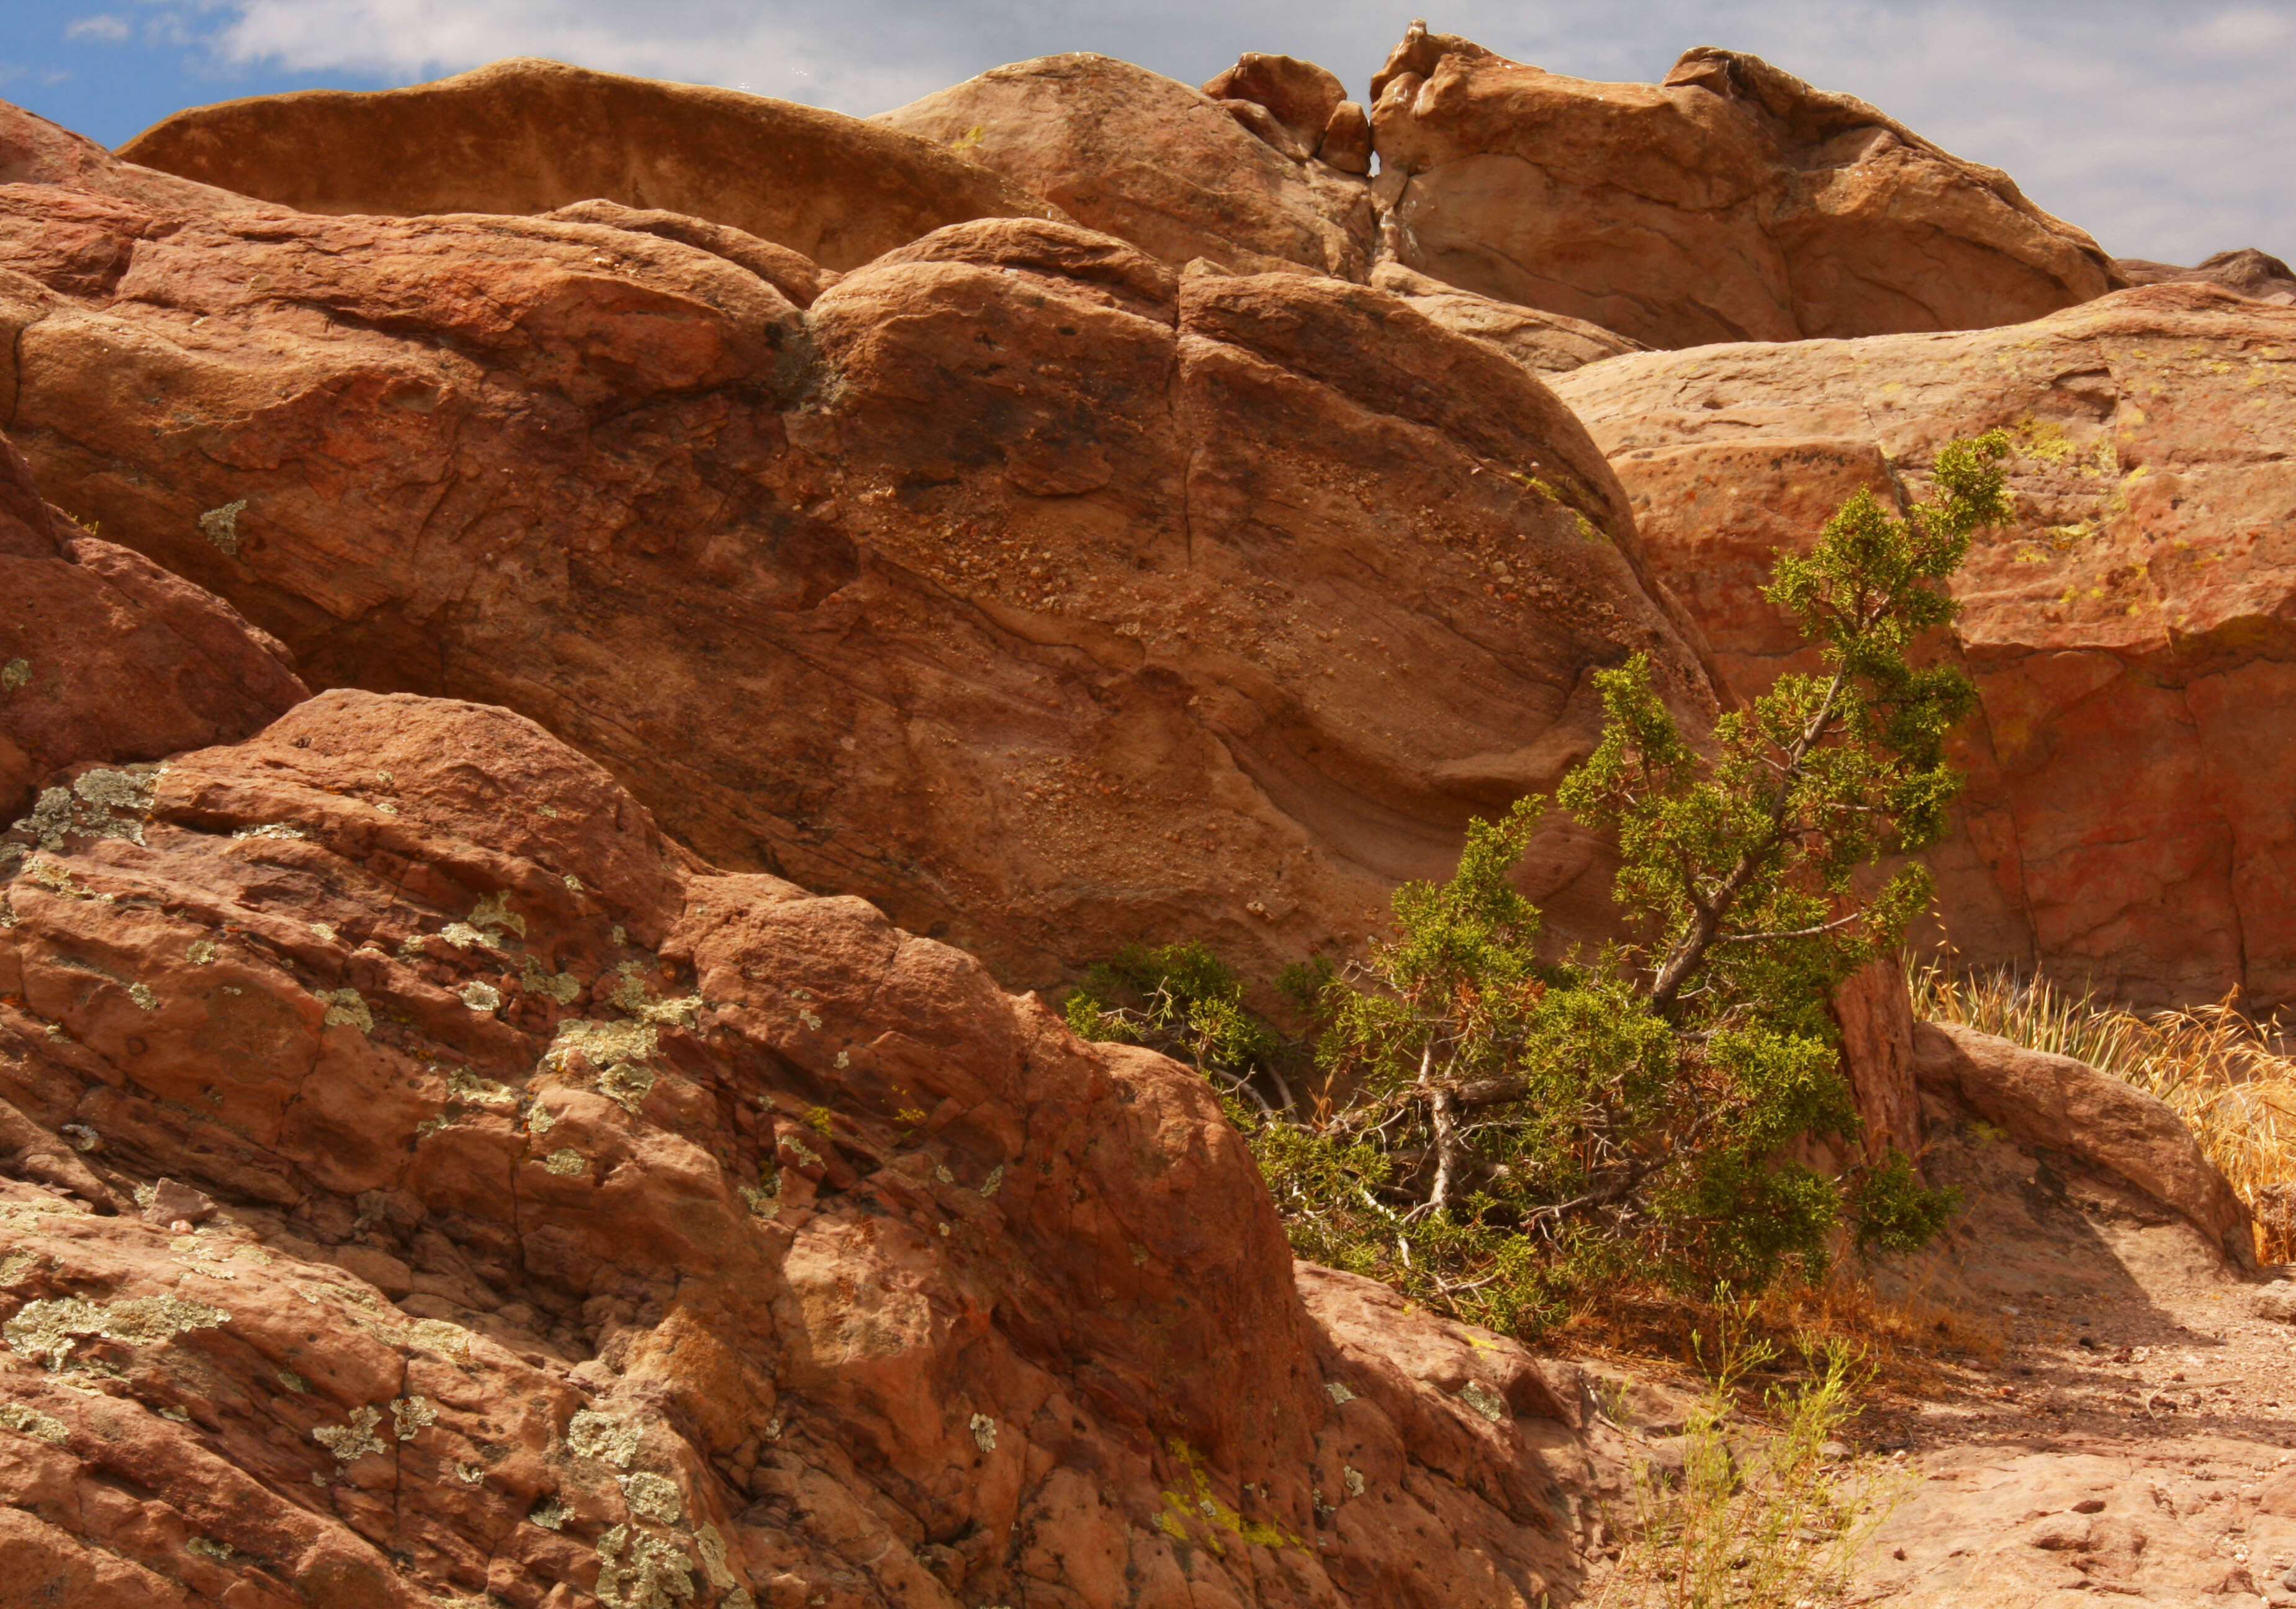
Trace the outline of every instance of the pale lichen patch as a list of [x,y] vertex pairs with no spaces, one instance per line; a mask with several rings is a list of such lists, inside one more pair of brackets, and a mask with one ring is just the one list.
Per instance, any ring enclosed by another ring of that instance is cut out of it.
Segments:
[[449,1098],[454,1101],[496,1110],[515,1108],[519,1098],[517,1092],[505,1086],[478,1075],[472,1070],[465,1068],[450,1073],[447,1085]]
[[69,1428],[59,1420],[33,1409],[21,1402],[0,1403],[0,1425],[51,1444],[61,1446],[69,1439]]
[[641,1532],[633,1535],[626,1523],[615,1527],[601,1537],[597,1545],[601,1564],[594,1591],[598,1599],[611,1609],[675,1609],[693,1597],[694,1589],[690,1564],[683,1548],[673,1540]]
[[997,1434],[995,1420],[987,1416],[976,1413],[971,1416],[970,1430],[979,1449],[983,1454],[992,1453],[996,1447]]
[[186,1540],[185,1546],[187,1552],[220,1563],[228,1563],[234,1556],[236,1549],[229,1543],[201,1536],[193,1536]]
[[1507,1407],[1504,1400],[1495,1391],[1479,1381],[1470,1380],[1459,1388],[1458,1397],[1479,1415],[1494,1423],[1503,1422],[1507,1416]]
[[625,1500],[632,1515],[666,1525],[676,1525],[682,1516],[682,1497],[676,1483],[664,1476],[640,1471],[619,1479]]
[[565,1436],[567,1446],[578,1457],[602,1461],[626,1470],[638,1449],[641,1434],[636,1427],[587,1408],[578,1410],[569,1423]]
[[465,986],[459,993],[459,997],[467,1008],[476,1013],[486,1014],[497,1010],[503,1005],[503,997],[499,989],[493,985],[483,982],[474,981]]
[[236,556],[241,545],[241,538],[237,529],[237,518],[249,505],[248,499],[241,498],[201,513],[197,521],[200,530],[217,549],[227,556]]
[[185,953],[186,961],[192,965],[207,965],[214,961],[217,948],[212,940],[201,940],[193,941],[188,945]]
[[545,1498],[530,1511],[528,1516],[529,1523],[543,1529],[554,1531],[559,1531],[573,1515],[572,1511],[554,1494]]
[[40,1260],[38,1255],[29,1252],[17,1251],[8,1255],[4,1260],[0,1260],[0,1286],[12,1285]]
[[588,1164],[586,1159],[578,1152],[570,1148],[560,1148],[545,1156],[544,1166],[550,1174],[561,1176],[578,1176],[587,1171]]
[[386,1452],[386,1445],[375,1433],[381,1416],[379,1408],[369,1404],[350,1411],[344,1424],[316,1427],[310,1432],[313,1439],[332,1452],[339,1463],[347,1463],[364,1454]]
[[392,1400],[390,1405],[394,1422],[394,1434],[401,1442],[409,1441],[422,1429],[437,1422],[437,1408],[421,1395]]
[[1327,1382],[1324,1388],[1332,1401],[1336,1405],[1342,1405],[1355,1399],[1357,1394],[1341,1381]]
[[423,1319],[408,1326],[403,1343],[414,1350],[431,1351],[455,1360],[467,1359],[472,1333],[463,1326],[447,1320]]
[[468,919],[470,925],[483,930],[513,932],[522,939],[527,935],[527,924],[523,916],[509,909],[507,891],[487,897],[476,906]]
[[653,1069],[639,1063],[616,1063],[598,1078],[598,1089],[633,1115],[637,1114],[657,1080]]
[[28,684],[31,676],[31,669],[28,661],[20,657],[11,659],[0,667],[0,692],[13,693]]
[[325,1026],[352,1026],[363,1034],[372,1034],[373,1024],[372,1012],[361,996],[354,989],[343,988],[330,991],[316,991],[316,997],[328,1006],[323,1020]]
[[570,1004],[581,993],[581,981],[571,973],[545,973],[532,956],[522,958],[521,982],[527,990],[554,1000],[562,1006]]
[[105,1305],[74,1297],[30,1301],[0,1329],[11,1350],[26,1358],[45,1359],[51,1369],[61,1367],[81,1336],[96,1335],[134,1346],[162,1342],[190,1330],[219,1326],[229,1320],[224,1310],[172,1297],[137,1298]]

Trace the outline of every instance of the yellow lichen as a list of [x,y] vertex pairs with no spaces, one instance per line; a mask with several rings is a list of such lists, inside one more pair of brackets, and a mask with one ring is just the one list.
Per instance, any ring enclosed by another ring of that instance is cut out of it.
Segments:
[[562,1148],[549,1153],[545,1160],[545,1170],[554,1175],[563,1176],[577,1176],[587,1171],[587,1162],[581,1153],[570,1148]]
[[323,1023],[327,1026],[352,1026],[363,1034],[371,1034],[373,1025],[371,1010],[359,994],[353,989],[343,988],[331,991],[317,991],[316,997],[327,1004]]
[[682,1498],[676,1483],[660,1474],[641,1472],[619,1478],[625,1501],[633,1515],[667,1525],[676,1524],[682,1516]]
[[0,1425],[51,1444],[61,1446],[69,1439],[69,1428],[57,1419],[37,1411],[20,1402],[0,1403]]
[[638,1449],[641,1436],[637,1428],[586,1408],[577,1411],[570,1421],[565,1435],[566,1446],[578,1457],[603,1461],[617,1468],[627,1468]]
[[410,1440],[422,1429],[435,1423],[438,1417],[437,1408],[421,1395],[392,1400],[390,1406],[394,1420],[394,1432],[397,1439],[403,1442]]
[[374,1433],[381,1416],[380,1408],[369,1404],[350,1411],[344,1424],[316,1427],[310,1432],[313,1439],[332,1452],[339,1463],[347,1463],[364,1454],[386,1452],[386,1444]]

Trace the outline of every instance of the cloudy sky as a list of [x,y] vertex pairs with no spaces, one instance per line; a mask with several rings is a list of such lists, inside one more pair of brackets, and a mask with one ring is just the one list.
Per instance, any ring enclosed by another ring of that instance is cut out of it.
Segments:
[[[1587,78],[1652,80],[1686,47],[1705,43],[1753,51],[1824,87],[1858,94],[1956,152],[2006,168],[2040,204],[2091,230],[2112,252],[2187,263],[2243,244],[2296,258],[2296,0],[1456,0],[1428,21],[1519,60]],[[889,108],[998,63],[1062,50],[1099,50],[1198,83],[1250,48],[1317,59],[1359,93],[1409,19],[1409,9],[1346,0],[1290,7],[1261,0],[840,0],[835,4],[781,0],[0,0],[0,94],[111,144],[183,105],[298,86],[371,87],[419,81],[515,53],[547,56],[596,68],[741,87],[864,115]]]

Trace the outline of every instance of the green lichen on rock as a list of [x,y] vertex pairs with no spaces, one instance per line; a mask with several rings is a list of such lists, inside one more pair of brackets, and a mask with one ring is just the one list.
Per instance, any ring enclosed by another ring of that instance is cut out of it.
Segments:
[[478,1075],[471,1069],[465,1068],[450,1073],[447,1085],[449,1100],[499,1111],[515,1109],[520,1097],[517,1092],[505,1086]]
[[528,1522],[546,1531],[558,1531],[573,1515],[572,1511],[554,1494],[544,1498],[529,1513]]
[[401,1343],[414,1350],[429,1351],[456,1360],[467,1359],[472,1333],[461,1325],[440,1319],[421,1319],[406,1327]]
[[581,981],[570,973],[545,973],[532,956],[522,958],[521,982],[528,991],[554,1000],[562,1005],[569,1005],[581,993]]
[[19,657],[7,661],[4,665],[0,665],[0,691],[12,694],[28,684],[31,675],[30,666],[25,659]]
[[201,1536],[194,1536],[188,1539],[185,1544],[186,1550],[193,1555],[207,1558],[217,1563],[228,1563],[234,1556],[237,1550],[229,1543]]
[[467,920],[472,927],[496,932],[513,932],[522,940],[527,934],[527,924],[523,916],[510,910],[507,891],[498,891],[479,902]]
[[1480,1382],[1471,1379],[1460,1387],[1457,1394],[1460,1400],[1483,1417],[1494,1423],[1503,1423],[1508,1416],[1507,1404],[1496,1392]]
[[636,1115],[655,1082],[656,1075],[652,1069],[640,1063],[616,1063],[598,1078],[598,1089],[633,1115]]

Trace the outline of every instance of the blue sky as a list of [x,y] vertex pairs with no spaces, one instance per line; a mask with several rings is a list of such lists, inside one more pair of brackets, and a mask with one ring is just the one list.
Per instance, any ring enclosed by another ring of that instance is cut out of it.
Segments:
[[[2296,257],[2296,98],[2286,87],[2296,49],[2296,0],[2223,4],[2209,0],[1461,0],[1428,19],[1517,59],[1588,78],[1652,80],[1693,44],[1751,49],[1824,87],[1858,94],[1953,151],[2008,169],[2038,202],[2090,230],[2114,253],[2185,262],[2243,244]],[[1320,60],[1360,93],[1411,12],[1349,0],[1304,7],[1255,0],[840,0],[836,5],[744,0],[0,0],[0,95],[111,144],[184,105],[301,86],[373,87],[419,81],[512,54],[545,55],[593,67],[733,86],[867,115],[1003,62],[1061,50],[1100,50],[1197,83],[1249,48]]]

